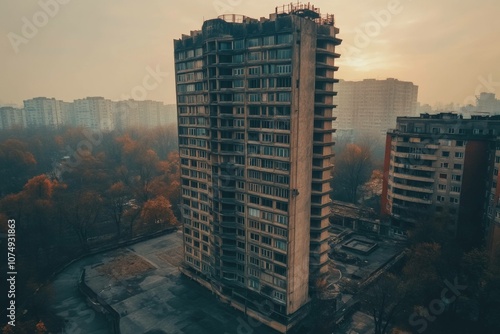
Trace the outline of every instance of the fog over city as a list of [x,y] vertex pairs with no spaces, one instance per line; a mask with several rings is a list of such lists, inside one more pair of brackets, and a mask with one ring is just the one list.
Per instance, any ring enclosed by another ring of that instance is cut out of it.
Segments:
[[[32,0],[20,1],[7,0],[0,3],[0,57],[2,64],[0,83],[0,104],[22,105],[22,100],[38,96],[47,96],[69,101],[87,96],[101,96],[118,101],[136,86],[141,84],[149,68],[173,74],[173,39],[191,30],[199,29],[203,21],[224,14],[235,13],[258,18],[282,3],[242,0],[192,0],[181,2],[158,0],[140,2],[132,0],[114,1],[86,0],[58,1],[58,6],[42,6],[53,2]],[[493,0],[436,1],[428,0],[360,0],[355,2],[343,1],[317,0],[315,6],[334,14],[343,44],[338,50],[342,55],[337,64],[340,68],[337,77],[347,80],[360,80],[366,78],[384,79],[390,77],[413,82],[419,86],[419,102],[431,104],[452,102],[460,104],[471,103],[471,96],[478,95],[480,91],[494,91],[500,88],[499,49],[496,44],[500,27],[495,23],[500,9],[500,2]],[[165,80],[155,89],[147,92],[147,99],[175,103],[174,80]]]
[[265,0],[6,0],[0,1],[0,253],[0,334],[66,333],[115,334],[444,334],[500,334],[500,33],[498,0],[324,0],[282,3]]

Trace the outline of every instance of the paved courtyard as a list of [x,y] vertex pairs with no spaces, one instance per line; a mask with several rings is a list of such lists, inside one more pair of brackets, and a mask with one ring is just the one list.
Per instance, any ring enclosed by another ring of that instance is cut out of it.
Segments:
[[[214,295],[200,285],[181,275],[177,268],[182,258],[182,244],[181,233],[177,232],[146,241],[129,247],[92,256],[69,268],[76,283],[78,272],[86,268],[86,284],[121,315],[120,329],[123,334],[164,334],[186,333],[193,334],[271,334],[278,333],[246,317],[241,313],[217,301]],[[105,323],[99,315],[85,309],[78,295],[63,299],[62,295],[54,307],[63,317],[69,312],[61,311],[69,300],[79,300],[79,312],[74,313],[69,327],[75,327],[67,333],[106,333]],[[67,277],[68,274],[64,272],[60,275]],[[58,289],[56,281],[53,289]]]

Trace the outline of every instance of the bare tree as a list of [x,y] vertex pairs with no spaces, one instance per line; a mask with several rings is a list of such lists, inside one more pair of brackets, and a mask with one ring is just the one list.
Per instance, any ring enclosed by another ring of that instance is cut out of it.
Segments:
[[356,203],[358,199],[361,186],[365,184],[370,178],[373,168],[372,158],[370,149],[365,146],[361,146],[354,144],[348,144],[337,156],[334,163],[335,166],[333,174],[332,189],[333,187],[333,198],[353,203]]
[[370,312],[373,318],[375,326],[374,334],[384,334],[388,333],[391,325],[398,313],[402,311],[402,306],[405,296],[404,290],[396,277],[390,274],[383,274],[371,288],[367,292],[365,302],[365,306]]

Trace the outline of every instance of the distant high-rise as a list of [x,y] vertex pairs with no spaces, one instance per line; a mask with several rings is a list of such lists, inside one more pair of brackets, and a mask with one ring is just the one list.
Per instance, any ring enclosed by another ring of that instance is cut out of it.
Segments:
[[280,7],[267,19],[258,20],[238,15],[224,15],[219,18],[205,21],[201,31],[193,31],[174,42],[182,187],[182,216],[185,254],[183,272],[201,283],[236,308],[282,332],[293,326],[305,313],[305,306],[309,301],[309,284],[328,271],[328,236],[330,205],[329,199],[332,149],[333,92],[336,53],[334,48],[340,44],[332,15],[322,15],[314,6],[298,4]]
[[131,100],[127,100],[125,101],[120,101],[116,103],[116,125],[118,128],[137,127],[152,128],[158,126],[162,126],[175,123],[177,118],[175,105],[165,105],[164,103],[150,100],[141,101]]
[[24,110],[12,107],[0,107],[0,129],[24,128],[25,126]]
[[336,127],[343,132],[347,130],[352,130],[355,137],[360,138],[366,137],[383,140],[387,131],[396,126],[396,118],[399,116],[416,116],[418,87],[412,83],[390,78],[385,80],[366,79],[362,81],[347,81],[341,80],[337,86],[338,96],[335,112],[337,116]]
[[67,103],[53,98],[39,97],[24,101],[24,107],[26,123],[26,127],[46,127],[57,128],[65,124],[65,111],[67,107]]
[[115,106],[116,102],[111,101],[102,97],[88,97],[84,99],[75,100],[73,105],[76,121],[76,125],[79,126],[89,128],[95,130],[110,131],[115,128]]
[[100,97],[89,97],[69,102],[60,101],[53,98],[38,97],[24,101],[24,108],[0,107],[0,129],[19,128],[36,128],[40,127],[57,128],[64,126],[81,127],[107,132],[116,129],[124,129],[132,127],[151,128],[173,124],[177,122],[176,104],[166,105],[162,102],[148,100],[142,101],[129,100],[116,102]]
[[500,100],[496,99],[496,97],[494,93],[487,93],[483,92],[477,98],[476,114],[488,115],[492,115],[491,116],[500,114]]

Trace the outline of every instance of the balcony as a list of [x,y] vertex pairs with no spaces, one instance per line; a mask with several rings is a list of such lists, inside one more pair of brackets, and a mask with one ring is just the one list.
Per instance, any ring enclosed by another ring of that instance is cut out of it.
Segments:
[[395,177],[408,180],[420,181],[425,182],[434,183],[434,178],[428,177],[417,176],[410,174],[394,173],[390,174],[394,177]]
[[406,164],[398,163],[391,161],[391,163],[394,167],[405,168],[409,169],[410,170],[415,170],[426,171],[435,172],[436,168],[431,166],[420,165],[416,164]]
[[425,198],[420,198],[407,196],[394,193],[390,194],[393,198],[394,198],[409,202],[414,203],[425,204],[430,205],[432,204],[432,200],[424,197]]
[[394,182],[394,181],[389,180],[389,184],[394,188],[396,188],[404,190],[420,192],[429,194],[433,194],[434,192],[433,188],[432,186],[428,187],[421,187],[411,186]]
[[393,152],[394,156],[397,157],[408,159],[411,161],[422,160],[430,160],[435,161],[437,160],[437,156],[429,154],[411,153],[397,152]]

